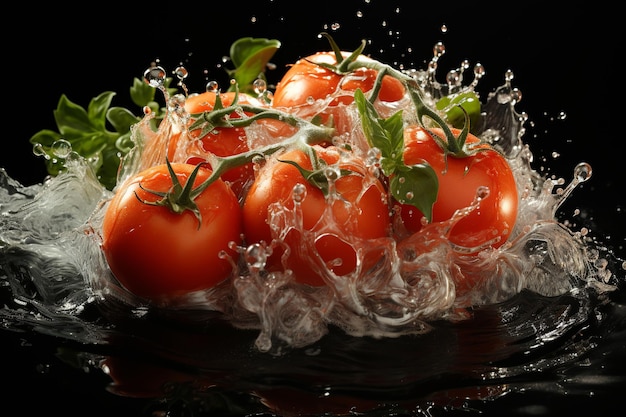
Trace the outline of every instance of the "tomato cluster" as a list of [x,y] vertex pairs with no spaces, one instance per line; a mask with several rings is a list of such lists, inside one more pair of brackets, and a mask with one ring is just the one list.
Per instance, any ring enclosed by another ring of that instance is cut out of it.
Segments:
[[445,222],[467,210],[451,228],[447,237],[454,247],[469,254],[505,244],[517,218],[518,193],[514,176],[505,157],[470,131],[468,114],[462,129],[446,125],[445,115],[425,104],[420,88],[407,76],[362,54],[360,49],[352,53],[338,50],[333,43],[333,51],[320,52],[296,61],[284,74],[272,95],[257,97],[243,90],[212,91],[186,96],[184,133],[157,146],[166,147],[167,160],[149,167],[118,185],[105,213],[102,232],[102,248],[114,276],[130,292],[155,302],[214,287],[232,277],[246,246],[259,245],[267,255],[263,267],[267,272],[292,271],[295,282],[313,287],[325,286],[331,279],[353,279],[368,273],[384,254],[370,248],[376,239],[393,239],[400,241],[420,232],[426,223]]

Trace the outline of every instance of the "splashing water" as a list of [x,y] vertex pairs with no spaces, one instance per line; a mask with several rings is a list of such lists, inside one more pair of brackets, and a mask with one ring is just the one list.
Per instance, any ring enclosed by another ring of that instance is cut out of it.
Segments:
[[[316,263],[329,286],[314,290],[295,284],[290,271],[268,273],[264,268],[269,249],[259,245],[239,249],[242,258],[230,279],[210,290],[191,294],[173,308],[193,323],[209,312],[218,312],[237,328],[259,330],[255,345],[260,351],[278,353],[285,347],[306,347],[323,338],[334,325],[351,336],[382,338],[430,332],[434,321],[460,321],[470,317],[467,308],[506,302],[526,289],[546,298],[580,293],[584,288],[603,293],[616,289],[617,278],[607,267],[608,263],[581,232],[575,233],[555,219],[555,213],[577,186],[591,178],[592,168],[584,162],[575,167],[570,182],[544,178],[531,168],[533,153],[522,140],[527,116],[516,112],[515,106],[521,99],[521,92],[512,86],[513,72],[507,72],[504,84],[486,98],[482,137],[505,154],[513,170],[521,197],[517,222],[508,242],[499,249],[486,249],[471,257],[453,247],[446,237],[452,225],[480,205],[480,194],[472,205],[446,222],[426,225],[422,231],[398,245],[392,238],[366,242],[338,235],[329,209],[314,232],[302,230],[298,203],[292,210],[278,204],[272,208],[272,225],[279,234],[295,229],[304,234],[303,245],[312,245],[323,236],[331,235],[363,249],[358,254],[360,265],[370,252],[384,253],[382,260],[369,272],[359,268],[348,277],[337,277],[322,261]],[[1,318],[5,327],[35,327],[83,341],[101,341],[109,324],[122,317],[145,315],[152,309],[119,286],[111,274],[100,249],[99,234],[104,207],[113,194],[103,188],[82,159],[64,141],[57,144],[57,157],[66,160],[67,171],[36,186],[24,187],[0,171],[2,279],[5,295]],[[122,163],[118,184],[145,167],[146,163],[163,160],[164,144],[174,133],[188,139],[186,128],[189,115],[184,112],[185,95],[168,96],[163,84],[166,71],[156,66],[145,71],[146,82],[164,93],[169,113],[156,132],[149,126],[152,115],[147,109],[143,121],[133,127],[134,148]],[[486,72],[480,63],[473,67],[474,79],[464,86],[463,75],[470,65],[466,62],[447,74],[445,86],[437,82],[435,76],[439,57],[445,52],[444,44],[437,44],[427,71],[406,71],[420,84],[430,105],[442,96],[472,91]],[[362,150],[365,160],[368,151],[362,132],[356,130],[335,139]],[[191,139],[178,141],[177,159],[204,152]],[[247,129],[251,150],[264,135],[254,123]],[[468,281],[481,283],[466,292],[454,287],[461,273]],[[407,103],[394,103],[378,110],[386,116]],[[187,71],[181,66],[175,70],[183,90]],[[358,117],[353,105],[340,108],[351,119]],[[316,103],[317,112],[343,91],[339,89],[334,96]],[[84,319],[85,313],[96,309],[96,321]],[[257,84],[259,95],[268,95],[267,85]],[[293,193],[296,203],[304,197],[297,188]],[[217,85],[210,82],[206,89],[217,90]],[[148,159],[144,153],[155,152]],[[332,184],[333,172],[328,173]]]

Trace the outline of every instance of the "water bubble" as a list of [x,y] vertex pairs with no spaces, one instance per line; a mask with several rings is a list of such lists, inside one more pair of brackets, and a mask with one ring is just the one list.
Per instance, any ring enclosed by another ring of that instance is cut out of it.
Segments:
[[574,171],[574,175],[575,179],[579,182],[584,182],[588,180],[591,176],[592,174],[592,170],[591,166],[588,163],[582,162],[575,167]]
[[505,72],[505,76],[504,77],[506,82],[509,83],[513,80],[514,76],[514,74],[510,69]]
[[265,80],[258,78],[253,82],[253,86],[255,93],[259,95],[259,96],[264,94],[267,90],[267,84]]
[[307,190],[305,185],[301,183],[297,183],[294,187],[292,191],[292,198],[295,203],[299,203],[303,201],[305,199],[307,194]]
[[51,148],[52,152],[55,157],[62,158],[67,158],[70,153],[71,153],[72,149],[71,143],[63,139],[61,139],[54,142]]
[[153,66],[149,68],[144,72],[144,79],[148,84],[154,88],[162,88],[166,79],[166,71],[160,66]]
[[446,80],[449,87],[451,89],[460,85],[461,85],[462,80],[462,76],[460,72],[456,70],[450,70],[446,76]]
[[340,172],[338,167],[334,166],[329,166],[325,168],[324,173],[326,177],[329,181],[333,181],[337,180],[340,176]]
[[480,186],[477,188],[476,197],[481,200],[488,197],[490,193],[490,191],[489,187],[484,186]]
[[37,143],[33,145],[33,153],[37,156],[42,156],[46,157],[47,155],[43,146],[41,143]]
[[175,70],[174,73],[179,80],[178,84],[184,91],[186,95],[188,92],[187,88],[183,81],[188,77],[188,72],[186,68],[182,66],[178,66]]
[[206,91],[209,92],[217,93],[219,89],[219,83],[216,81],[213,80],[208,82],[205,88]]
[[436,60],[445,54],[445,46],[442,42],[438,42],[434,45],[433,50],[433,59]]
[[476,63],[473,69],[474,77],[473,82],[469,85],[472,87],[476,87],[480,79],[485,76],[486,72],[486,71],[484,67],[481,63]]
[[260,243],[256,243],[247,247],[247,248],[244,254],[245,261],[249,268],[257,270],[260,270],[264,268],[266,263],[268,254],[264,247]]
[[188,72],[186,68],[182,66],[178,66],[175,70],[174,73],[176,76],[181,82],[189,76]]

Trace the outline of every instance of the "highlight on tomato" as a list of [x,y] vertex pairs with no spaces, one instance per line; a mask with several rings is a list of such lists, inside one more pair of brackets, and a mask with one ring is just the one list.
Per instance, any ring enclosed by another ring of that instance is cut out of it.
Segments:
[[[440,186],[432,210],[432,222],[441,222],[452,218],[456,211],[470,207],[479,194],[482,194],[479,206],[458,221],[449,232],[448,240],[463,250],[475,252],[486,247],[498,248],[506,242],[516,223],[518,208],[518,192],[515,177],[509,164],[501,153],[469,132],[462,148],[457,149],[456,153],[442,147],[452,145],[441,128],[431,128],[427,130],[419,125],[408,126],[404,131],[404,148],[403,157],[407,166],[425,160],[435,171]],[[410,234],[421,230],[424,214],[414,206],[401,204],[401,217]],[[461,133],[461,129],[451,128],[452,133],[456,138]]]
[[[267,270],[281,270],[285,267],[293,271],[296,281],[314,286],[325,285],[324,268],[329,268],[336,276],[343,276],[355,272],[359,258],[354,242],[369,240],[390,236],[390,221],[388,200],[385,189],[379,179],[374,177],[361,160],[346,156],[341,149],[334,146],[326,147],[316,145],[311,147],[312,156],[297,148],[287,150],[261,168],[246,197],[242,208],[244,233],[247,245],[263,242],[269,245],[274,237],[288,245],[290,251],[285,257],[281,245],[275,248],[267,263]],[[294,211],[294,189],[300,187],[295,198],[300,199],[298,209],[294,215],[301,216],[303,230],[314,233],[314,242],[307,241],[306,234],[294,227],[287,230],[273,230],[270,226],[272,208],[279,204],[290,213]],[[360,261],[364,270],[371,268],[380,258],[381,253],[370,254]],[[334,167],[340,171],[339,175],[329,184],[327,167]],[[318,256],[325,265],[321,270],[317,262]],[[337,198],[329,198],[330,192],[336,193]],[[327,185],[334,191],[324,190]]]
[[[362,54],[364,43],[354,52],[341,51],[331,38],[327,35],[333,49],[332,51],[321,51],[298,60],[289,67],[276,86],[271,105],[297,114],[301,117],[310,119],[320,114],[322,123],[328,123],[330,117],[339,134],[351,131],[351,122],[345,111],[345,106],[353,102],[354,91],[359,89],[366,93],[374,89],[379,71],[367,66],[375,61]],[[389,75],[384,75],[377,96],[377,102],[391,103],[401,101],[405,96],[405,88],[401,81]]]
[[152,166],[120,184],[105,210],[102,227],[102,249],[113,275],[125,289],[136,295],[158,303],[179,297],[191,292],[211,288],[228,278],[232,271],[232,265],[224,255],[237,256],[230,242],[241,243],[242,222],[240,205],[233,191],[225,182],[218,178],[206,185],[202,185],[212,174],[211,170],[200,165],[169,163]]

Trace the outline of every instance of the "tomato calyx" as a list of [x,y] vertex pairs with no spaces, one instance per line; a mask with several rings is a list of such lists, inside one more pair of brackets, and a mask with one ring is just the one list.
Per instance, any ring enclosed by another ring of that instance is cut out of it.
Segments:
[[[306,126],[310,140],[315,141],[322,138],[327,139],[331,138],[336,130],[331,126],[323,125],[316,123],[316,119],[308,121],[286,112],[275,109],[247,104],[239,103],[239,93],[236,88],[233,101],[230,105],[225,107],[220,97],[220,92],[216,91],[215,103],[212,110],[191,114],[193,120],[188,129],[192,131],[200,129],[200,137],[204,136],[219,127],[224,128],[246,127],[259,120],[266,119],[277,120],[288,125],[301,128]],[[242,117],[236,118],[230,117],[232,113],[242,114]]]
[[161,197],[161,199],[154,201],[150,201],[143,199],[135,192],[135,196],[141,203],[154,206],[161,206],[166,207],[175,213],[180,214],[188,210],[194,214],[198,221],[198,228],[200,228],[202,221],[201,213],[197,205],[194,200],[206,187],[200,186],[193,189],[193,185],[200,169],[205,163],[198,163],[191,173],[183,186],[180,182],[168,159],[166,157],[166,163],[172,182],[172,186],[170,190],[166,192],[146,189],[140,183],[139,187],[143,190],[155,196]]
[[342,51],[332,37],[326,32],[322,32],[320,35],[324,36],[329,42],[333,52],[335,53],[336,64],[331,64],[320,62],[316,62],[306,59],[310,63],[324,68],[333,72],[339,75],[346,75],[353,71],[354,66],[353,65],[362,53],[366,45],[366,41],[362,40],[361,45],[347,57],[344,58]]
[[[431,137],[436,141],[446,156],[452,156],[458,158],[468,157],[485,150],[487,148],[482,143],[477,146],[474,144],[472,147],[466,146],[466,143],[470,127],[470,120],[469,115],[465,109],[459,104],[456,108],[463,112],[464,122],[457,135],[455,135],[450,127],[438,113],[425,104],[418,89],[415,87],[408,89],[413,103],[416,109],[417,120],[421,127],[428,132]],[[423,120],[426,116],[442,130],[444,137],[442,137],[431,130]]]

